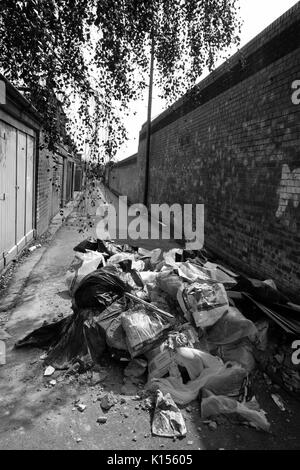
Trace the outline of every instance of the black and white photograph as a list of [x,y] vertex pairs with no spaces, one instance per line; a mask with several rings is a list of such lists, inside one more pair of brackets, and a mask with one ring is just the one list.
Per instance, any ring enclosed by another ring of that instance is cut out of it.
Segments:
[[228,451],[291,451],[300,450],[300,0],[0,0],[0,451],[96,451],[97,465],[143,469],[152,466],[207,465],[199,451],[212,451],[215,456]]

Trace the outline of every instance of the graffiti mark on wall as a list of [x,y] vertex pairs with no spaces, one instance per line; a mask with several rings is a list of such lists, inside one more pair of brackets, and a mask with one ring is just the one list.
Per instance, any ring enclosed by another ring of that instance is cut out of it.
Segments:
[[300,202],[300,168],[291,171],[288,165],[284,164],[282,167],[282,174],[280,183],[277,192],[279,196],[279,205],[276,214],[277,218],[281,217],[285,212],[287,208],[289,201],[291,201],[294,208],[297,208]]

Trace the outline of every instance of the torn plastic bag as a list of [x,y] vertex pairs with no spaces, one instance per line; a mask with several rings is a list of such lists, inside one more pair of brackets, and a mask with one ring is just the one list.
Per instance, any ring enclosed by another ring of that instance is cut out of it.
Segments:
[[[21,340],[16,343],[16,347],[32,346],[39,347],[50,347],[45,361],[55,367],[64,367],[71,363],[75,359],[85,357],[89,352],[88,346],[91,344],[86,339],[88,333],[86,329],[87,327],[93,336],[92,342],[94,341],[95,331],[88,328],[88,324],[92,324],[93,320],[100,312],[95,309],[83,309],[55,323],[43,326],[34,331]],[[103,346],[103,342],[100,337],[101,350]]]
[[176,350],[175,359],[176,363],[186,369],[191,380],[194,380],[200,376],[204,369],[208,369],[218,371],[223,367],[223,363],[220,358],[212,355],[204,351],[199,350],[186,347],[181,347]]
[[123,326],[125,332],[129,351],[132,357],[135,357],[142,354],[148,350],[162,338],[172,326],[172,321],[163,317],[153,310],[147,309],[143,304],[134,304],[133,307],[128,310],[121,315],[122,326]]
[[106,349],[106,337],[102,334],[98,324],[94,317],[86,319],[83,325],[83,330],[85,339],[90,356],[92,360],[95,364],[99,363],[103,354]]
[[152,425],[152,434],[163,437],[182,437],[186,435],[187,431],[184,419],[180,411],[169,394],[163,395],[162,391],[157,391],[156,405]]
[[146,271],[141,271],[143,272],[139,272],[139,274],[145,286],[146,285],[149,283],[151,283],[155,282],[156,279],[159,274],[158,272]]
[[193,263],[189,261],[179,263],[175,263],[178,271],[178,275],[185,280],[192,282],[203,281],[208,280],[208,281],[212,280],[216,280],[216,269],[208,269],[199,265]]
[[163,260],[163,253],[161,249],[159,248],[157,248],[153,250],[152,251],[151,253],[150,264],[154,270],[155,269],[160,265]]
[[160,289],[154,285],[148,284],[147,287],[148,293],[150,300],[151,304],[152,304],[165,311],[170,312],[170,307],[166,299],[166,294]]
[[223,345],[235,342],[245,337],[252,337],[257,334],[257,330],[254,323],[246,318],[237,308],[232,307],[228,306],[228,312],[223,315],[207,332],[207,341],[216,345]]
[[86,253],[78,252],[75,256],[67,272],[66,277],[66,284],[68,288],[71,295],[73,295],[76,289],[83,278],[97,269],[101,265],[105,266],[105,260],[103,254],[96,251],[87,251]]
[[236,342],[224,345],[218,347],[217,352],[218,356],[221,357],[224,362],[235,362],[239,364],[245,368],[250,373],[255,367],[256,362],[253,353],[253,346],[247,338],[244,338]]
[[107,262],[108,265],[115,265],[125,261],[129,260],[133,261],[135,258],[134,254],[130,253],[126,253],[120,252],[122,253],[118,253],[110,257],[108,261]]
[[183,250],[178,248],[174,248],[166,252],[163,253],[163,257],[165,264],[172,266],[176,266],[176,258],[179,257],[177,256],[182,257]]
[[156,279],[157,285],[161,290],[165,292],[171,297],[175,299],[177,295],[177,292],[179,288],[183,288],[184,284],[183,282],[177,274],[172,270],[168,270],[160,272]]
[[267,432],[270,428],[270,424],[267,420],[265,411],[259,409],[257,402],[240,403],[236,400],[222,395],[216,396],[212,394],[208,393],[209,397],[202,398],[201,405],[201,418],[206,419],[221,415],[225,415],[235,417],[240,421],[247,422],[256,428]]
[[131,290],[130,286],[122,280],[122,271],[117,269],[115,266],[107,266],[95,271],[85,277],[80,283],[74,295],[75,302],[77,307],[79,308],[98,307],[101,311],[108,307],[113,302],[127,291]]
[[97,318],[97,323],[103,335],[105,335],[106,341],[108,346],[115,349],[119,350],[128,351],[125,333],[122,324],[121,319],[121,315],[126,309],[126,301],[123,297],[113,303],[104,310]]
[[143,260],[133,260],[132,263],[132,269],[136,271],[141,272],[145,270],[145,264]]
[[201,327],[203,329],[213,325],[228,311],[229,305],[227,295],[224,287],[221,283],[204,281],[191,284],[180,288],[177,293],[177,299],[181,308],[187,319],[189,322],[192,316],[197,327]]
[[42,326],[36,329],[32,332],[27,335],[22,339],[16,342],[15,346],[16,348],[23,347],[28,347],[47,348],[59,341],[61,332],[66,331],[72,322],[74,318],[74,314],[72,314],[56,322],[51,323]]
[[201,375],[202,382],[205,381],[205,388],[211,391],[216,395],[223,395],[235,397],[239,396],[245,379],[247,377],[248,373],[246,369],[238,364],[228,362],[218,370],[211,372],[210,368],[205,369]]
[[231,288],[237,285],[237,282],[236,277],[239,277],[238,276],[231,272],[227,272],[227,270],[222,266],[218,264],[217,264],[209,262],[205,263],[203,267],[207,269],[215,270],[216,279],[217,281],[222,283],[226,287]]
[[84,240],[77,245],[73,248],[74,251],[82,253],[86,253],[88,251],[98,251],[98,240],[91,237],[85,240]]
[[[222,365],[222,361],[219,359],[219,363],[212,367],[204,368],[198,377],[186,383],[178,376],[164,378],[152,379],[147,383],[147,389],[152,390],[160,389],[164,393],[170,393],[176,403],[182,405],[187,404],[196,399],[200,390],[204,388],[208,389],[214,393],[222,395],[239,396],[245,379],[247,376],[247,371],[237,364],[230,364]],[[199,359],[193,371],[191,364],[189,368],[191,374],[196,373],[197,367],[201,366]],[[186,362],[186,366],[188,366],[188,362]]]
[[140,247],[138,249],[138,255],[143,258],[151,258],[152,254],[152,251],[150,251],[144,248]]

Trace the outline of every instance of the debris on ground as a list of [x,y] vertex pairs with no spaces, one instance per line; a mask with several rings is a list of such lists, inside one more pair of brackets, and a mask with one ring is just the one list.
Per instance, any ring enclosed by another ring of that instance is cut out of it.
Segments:
[[44,376],[49,376],[53,375],[54,371],[55,373],[55,368],[51,366],[49,366],[45,369],[44,374]]
[[36,244],[38,245],[34,245],[30,247],[29,246],[29,251],[32,252],[36,250],[37,248],[41,248],[42,245],[40,244]]
[[107,421],[107,416],[102,416],[97,419],[97,423],[101,424],[105,424]]
[[86,407],[87,406],[82,403],[76,403],[75,406],[76,407],[78,411],[83,412],[85,411]]
[[153,435],[164,437],[169,437],[178,436],[182,437],[186,435],[187,431],[183,417],[179,409],[169,393],[164,396],[162,392],[158,389],[157,394],[155,410],[152,425],[152,431]]
[[286,409],[281,397],[277,394],[271,394],[271,396],[274,402],[278,407],[281,411],[286,411]]
[[[48,350],[41,357],[48,366],[43,375],[50,376],[58,369],[66,369],[65,377],[104,390],[104,381],[108,376],[107,368],[100,364],[105,354],[112,361],[118,361],[123,371],[123,379],[119,391],[123,398],[108,390],[98,398],[101,407],[106,413],[117,404],[126,404],[130,396],[139,401],[134,408],[154,413],[152,424],[153,435],[172,437],[185,436],[187,432],[183,416],[178,407],[188,405],[194,400],[199,399],[202,418],[212,431],[229,419],[267,432],[270,428],[266,413],[260,408],[253,391],[253,378],[258,365],[264,371],[268,385],[272,387],[271,370],[282,378],[280,385],[295,393],[300,392],[300,369],[288,360],[289,345],[300,331],[299,308],[280,292],[271,280],[261,281],[232,272],[206,251],[189,251],[177,248],[164,253],[161,249],[150,250],[89,238],[75,247],[76,256],[65,277],[72,299],[71,314],[47,323],[16,343],[16,347],[31,346]],[[287,408],[278,394],[273,393],[270,397],[283,412]],[[73,408],[83,412],[86,406],[78,401]],[[130,415],[125,406],[120,415],[126,419]],[[107,422],[107,416],[97,418],[99,425]],[[53,386],[57,383],[53,380],[48,383]],[[185,412],[191,413],[189,405]]]
[[118,401],[116,397],[115,397],[113,393],[106,393],[101,399],[100,404],[102,409],[104,410],[108,410],[118,403]]

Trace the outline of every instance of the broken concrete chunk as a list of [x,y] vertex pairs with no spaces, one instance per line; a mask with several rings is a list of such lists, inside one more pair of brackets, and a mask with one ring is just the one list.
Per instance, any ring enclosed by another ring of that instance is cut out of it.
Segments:
[[51,366],[49,366],[45,369],[44,376],[49,376],[53,375],[54,371],[55,373],[55,368]]
[[78,403],[77,405],[76,403],[76,408],[81,412],[82,412],[86,409],[86,405],[82,404],[83,403]]
[[115,396],[111,393],[108,393],[102,397],[101,400],[100,405],[102,409],[107,410],[108,410],[116,404],[118,403],[118,401]]
[[105,424],[107,422],[107,418],[106,416],[102,416],[97,419],[97,423],[101,424]]

